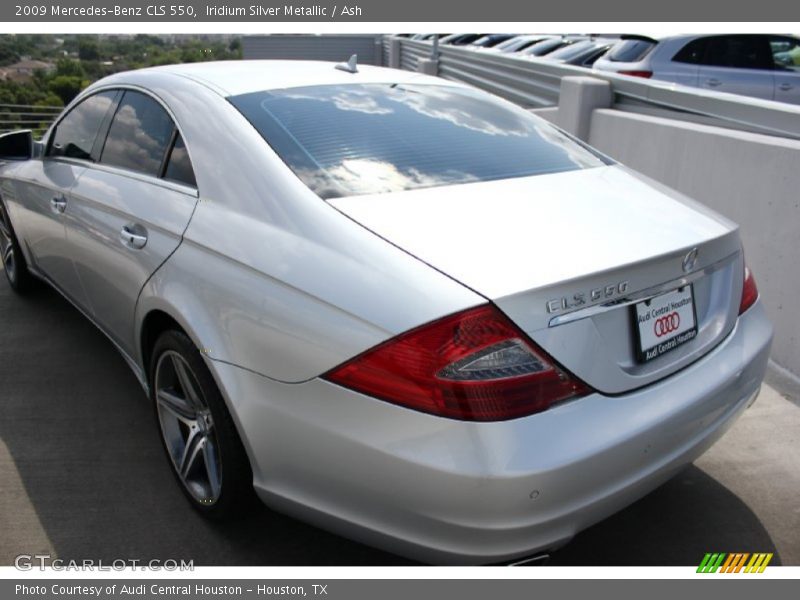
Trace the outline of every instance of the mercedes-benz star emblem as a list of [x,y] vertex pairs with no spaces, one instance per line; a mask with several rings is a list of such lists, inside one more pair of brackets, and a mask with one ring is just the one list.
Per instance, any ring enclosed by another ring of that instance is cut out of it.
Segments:
[[693,270],[697,262],[698,253],[698,249],[696,247],[689,251],[683,259],[682,264],[683,272],[688,273]]

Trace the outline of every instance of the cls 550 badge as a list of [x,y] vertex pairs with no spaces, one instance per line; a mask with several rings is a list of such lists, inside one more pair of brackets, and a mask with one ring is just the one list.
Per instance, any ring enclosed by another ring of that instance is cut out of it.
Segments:
[[629,281],[623,281],[614,284],[610,284],[586,291],[577,292],[571,296],[565,296],[561,298],[552,299],[547,302],[547,309],[548,313],[554,313],[566,311],[604,300],[609,300],[617,298],[626,293],[629,288]]

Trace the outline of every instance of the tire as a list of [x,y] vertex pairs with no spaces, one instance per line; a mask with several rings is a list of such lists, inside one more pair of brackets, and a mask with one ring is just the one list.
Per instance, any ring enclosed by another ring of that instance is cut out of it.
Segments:
[[27,264],[12,226],[9,215],[1,199],[0,201],[0,256],[7,279],[12,289],[16,292],[22,294],[34,287],[36,281],[33,275],[29,272]]
[[173,471],[185,495],[194,508],[206,517],[217,519],[230,519],[246,514],[253,505],[255,497],[249,460],[223,398],[202,356],[188,337],[180,331],[170,330],[163,333],[155,343],[149,368],[151,397],[163,445]]

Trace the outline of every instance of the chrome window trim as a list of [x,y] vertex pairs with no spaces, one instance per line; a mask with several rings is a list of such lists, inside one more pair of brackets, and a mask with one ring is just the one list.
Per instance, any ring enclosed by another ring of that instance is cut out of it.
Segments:
[[89,163],[85,168],[101,171],[154,185],[195,198],[199,197],[199,192],[197,188],[162,178],[145,174],[122,167],[99,163]]
[[[120,91],[129,90],[141,93],[149,97],[159,104],[165,111],[172,121],[174,127],[183,140],[194,173],[194,162],[191,155],[191,151],[181,128],[173,112],[161,98],[151,91],[143,87],[131,84],[109,84],[96,87],[87,93],[83,93],[76,97],[64,110],[55,123],[51,126],[43,140],[44,144],[49,144],[49,139],[60,123],[74,107],[87,98],[96,94],[108,91]],[[83,159],[59,156],[52,156],[44,155],[41,160],[50,160],[63,161],[88,168],[98,168],[116,174],[147,182],[194,197],[199,197],[199,187],[179,183],[156,176],[152,176],[132,170]]]
[[[112,86],[102,86],[87,92],[86,90],[80,93],[69,103],[64,108],[53,123],[50,126],[40,140],[43,145],[42,159],[70,158],[83,164],[87,163],[91,164],[91,161],[86,159],[78,159],[73,157],[53,156],[49,154],[52,148],[51,143],[51,138],[58,127],[69,114],[82,103],[92,97],[101,93],[111,91],[117,91],[119,88]],[[103,128],[103,123],[108,115],[108,111],[103,117],[99,130],[92,145],[93,147],[97,143],[97,139]],[[112,101],[112,105],[117,101],[116,97]]]

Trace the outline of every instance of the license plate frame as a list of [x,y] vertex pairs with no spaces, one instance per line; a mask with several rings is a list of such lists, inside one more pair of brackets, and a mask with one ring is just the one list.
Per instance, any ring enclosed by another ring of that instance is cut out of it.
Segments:
[[698,332],[695,296],[692,284],[688,284],[634,304],[631,311],[634,336],[634,348],[637,362],[646,363],[656,359],[695,339]]

